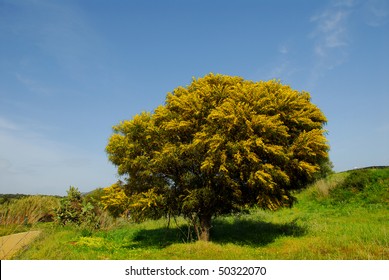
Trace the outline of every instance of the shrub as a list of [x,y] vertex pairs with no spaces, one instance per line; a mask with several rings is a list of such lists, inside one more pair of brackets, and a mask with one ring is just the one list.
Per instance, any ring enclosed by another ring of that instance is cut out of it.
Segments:
[[345,179],[336,187],[330,190],[330,194],[333,199],[337,202],[348,202],[354,198],[355,198],[357,194],[361,192],[371,183],[370,172],[367,170],[358,170],[354,171],[351,171]]
[[341,185],[341,188],[350,190],[354,192],[358,192],[363,191],[364,188],[370,183],[371,183],[371,173],[367,170],[362,170],[360,171],[354,171],[349,174],[345,179]]
[[372,168],[370,169],[356,170],[349,172],[345,179],[334,188],[330,190],[330,195],[333,203],[342,203],[355,202],[361,205],[366,206],[374,204],[388,205],[389,199],[389,169],[378,169]]
[[69,189],[67,192],[67,197],[66,197],[61,200],[61,204],[59,208],[57,210],[57,218],[59,223],[63,225],[65,225],[69,223],[73,223],[79,225],[81,222],[82,204],[82,200],[80,191],[76,188],[72,186],[71,185]]
[[70,223],[78,225],[82,225],[90,227],[97,228],[98,226],[96,222],[97,219],[96,210],[93,204],[84,200],[82,196],[80,191],[75,187],[71,186],[67,192],[68,196],[61,200],[61,204],[57,211],[57,219],[60,224],[65,225]]

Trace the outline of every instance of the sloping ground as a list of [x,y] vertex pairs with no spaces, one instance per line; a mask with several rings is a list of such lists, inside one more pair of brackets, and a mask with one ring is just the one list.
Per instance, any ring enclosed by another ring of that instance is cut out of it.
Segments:
[[0,259],[3,260],[11,258],[13,254],[15,254],[17,251],[26,246],[36,238],[42,232],[38,231],[28,231],[30,232],[26,232],[14,234],[6,236],[0,237]]
[[375,169],[389,169],[389,166],[370,166],[366,167],[356,168],[352,169],[339,172],[337,173],[344,173],[352,171],[364,170]]

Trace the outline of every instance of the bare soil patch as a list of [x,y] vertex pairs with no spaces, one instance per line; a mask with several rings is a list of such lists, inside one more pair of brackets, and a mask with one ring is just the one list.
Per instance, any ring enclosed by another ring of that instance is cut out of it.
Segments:
[[9,259],[19,250],[26,246],[31,242],[37,237],[38,237],[41,232],[42,231],[30,231],[28,232],[24,232],[10,235],[6,236],[0,237],[0,259],[3,260]]

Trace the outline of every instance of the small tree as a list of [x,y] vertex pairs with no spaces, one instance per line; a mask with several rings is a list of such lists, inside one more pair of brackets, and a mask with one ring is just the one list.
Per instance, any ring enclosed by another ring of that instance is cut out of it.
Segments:
[[98,218],[100,210],[97,206],[88,201],[82,196],[80,191],[75,187],[71,186],[67,192],[67,196],[61,200],[60,206],[57,210],[57,220],[60,224],[64,225],[69,224],[82,225],[86,227],[95,229],[100,227],[100,223]]
[[79,224],[81,223],[82,205],[82,199],[81,192],[76,187],[70,186],[67,192],[67,197],[63,198],[61,201],[60,207],[57,210],[57,218],[60,223],[64,225],[70,223]]
[[277,81],[259,82],[247,81],[239,77],[209,74],[203,78],[195,79],[188,87],[179,87],[167,95],[165,105],[159,107],[152,113],[144,112],[114,127],[114,132],[106,148],[110,161],[117,166],[119,175],[127,175],[126,192],[129,198],[143,196],[148,202],[137,210],[145,214],[149,207],[172,215],[183,215],[193,223],[200,239],[209,240],[212,217],[240,211],[245,208],[257,205],[265,209],[275,210],[281,207],[291,206],[295,200],[292,191],[302,189],[314,179],[324,162],[328,160],[328,147],[323,127],[326,122],[325,116],[310,100],[310,95],[306,92],[299,92]]

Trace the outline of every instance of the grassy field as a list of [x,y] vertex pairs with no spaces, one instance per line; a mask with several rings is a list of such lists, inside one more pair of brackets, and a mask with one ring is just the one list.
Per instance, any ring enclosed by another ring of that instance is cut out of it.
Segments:
[[211,232],[211,242],[196,242],[188,240],[188,231],[185,220],[171,221],[168,229],[166,220],[148,221],[140,224],[119,222],[109,230],[92,231],[74,227],[60,227],[52,223],[35,224],[32,228],[42,230],[40,237],[27,248],[13,258],[18,259],[90,259],[94,260],[107,259],[274,259],[278,260],[289,259],[389,259],[389,168],[384,169],[374,169],[335,174],[315,184],[297,195],[299,201],[293,208],[272,212],[254,209],[247,215],[220,217],[215,220]]

